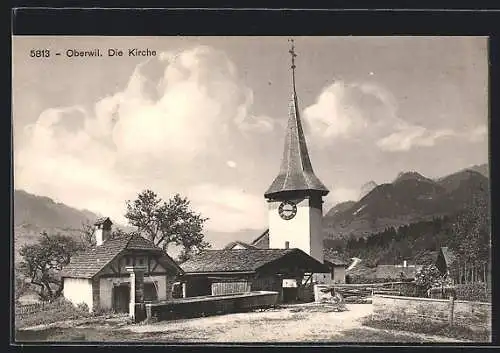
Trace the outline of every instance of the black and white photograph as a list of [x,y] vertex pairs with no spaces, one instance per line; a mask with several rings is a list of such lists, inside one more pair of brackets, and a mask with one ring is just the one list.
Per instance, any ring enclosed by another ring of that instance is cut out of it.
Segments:
[[75,343],[302,343],[439,343],[487,343],[492,341],[492,287],[489,136],[489,82],[488,37],[476,36],[47,36],[13,35],[12,40],[13,228],[13,320],[16,342]]

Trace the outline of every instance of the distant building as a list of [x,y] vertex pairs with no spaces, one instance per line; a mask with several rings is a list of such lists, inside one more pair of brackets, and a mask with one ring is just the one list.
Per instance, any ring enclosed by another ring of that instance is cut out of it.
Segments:
[[266,229],[263,233],[251,242],[250,245],[254,246],[258,248],[264,249],[268,249],[269,247],[269,229]]
[[184,297],[229,294],[253,291],[277,291],[280,295],[279,300],[285,302],[299,300],[310,301],[314,298],[312,289],[306,293],[306,283],[302,281],[309,273],[309,279],[315,273],[328,272],[328,267],[299,249],[245,249],[231,250],[226,249],[222,250],[205,250],[185,262],[181,266],[184,274],[181,278],[184,288]]
[[348,265],[347,261],[340,256],[336,255],[325,254],[325,258],[324,263],[330,268],[331,280],[334,283],[346,283],[346,270]]
[[423,265],[409,265],[405,259],[402,264],[398,265],[377,265],[375,273],[375,278],[380,279],[395,280],[393,281],[404,280],[414,280],[418,272],[422,269]]
[[453,265],[456,261],[456,257],[452,250],[447,247],[441,247],[438,253],[437,258],[435,264],[438,269],[442,275],[446,275],[450,279],[455,282],[458,280],[458,272],[454,269]]
[[[85,302],[91,311],[98,308],[113,309],[119,312],[129,312],[131,301],[135,299],[136,293],[133,289],[139,289],[144,301],[159,301],[171,298],[172,283],[182,270],[163,250],[139,235],[128,235],[109,240],[112,222],[107,218],[97,220],[95,229],[96,246],[72,257],[70,263],[62,269],[63,296],[76,305]],[[139,284],[135,283],[138,279],[143,281]]]
[[258,248],[250,244],[240,241],[233,241],[224,247],[225,250],[229,250],[248,249],[258,249]]

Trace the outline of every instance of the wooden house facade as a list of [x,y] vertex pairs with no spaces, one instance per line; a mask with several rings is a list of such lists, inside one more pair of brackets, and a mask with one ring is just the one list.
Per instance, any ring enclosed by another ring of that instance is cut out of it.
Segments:
[[182,270],[163,250],[157,247],[153,243],[138,235],[129,235],[107,240],[102,243],[82,253],[75,255],[63,270],[62,276],[64,297],[76,305],[85,302],[91,311],[98,308],[114,310],[118,312],[128,312],[131,298],[131,268],[139,268],[144,269],[140,276],[144,278],[142,293],[144,301],[149,302],[163,301],[172,298],[172,285]]
[[227,249],[223,250],[206,250],[181,265],[184,273],[182,279],[185,297],[230,294],[254,291],[277,291],[281,302],[303,301],[309,301],[311,296],[307,294],[308,290],[312,292],[312,284],[303,281],[308,273],[310,278],[313,273],[321,273],[327,271],[327,267],[299,249]]

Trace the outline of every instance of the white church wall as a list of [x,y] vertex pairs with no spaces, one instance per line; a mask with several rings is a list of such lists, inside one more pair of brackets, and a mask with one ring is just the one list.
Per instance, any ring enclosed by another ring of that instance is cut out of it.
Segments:
[[313,257],[317,260],[323,263],[324,259],[324,251],[323,238],[324,240],[322,225],[322,209],[315,208],[311,207],[309,210],[310,228],[310,251],[309,255]]
[[310,227],[310,222],[309,199],[304,199],[296,203],[297,207],[297,212],[294,218],[287,220],[282,219],[279,214],[278,209],[281,202],[275,201],[269,203],[269,248],[284,249],[287,241],[289,242],[289,248],[298,248],[309,254],[311,250],[309,237]]

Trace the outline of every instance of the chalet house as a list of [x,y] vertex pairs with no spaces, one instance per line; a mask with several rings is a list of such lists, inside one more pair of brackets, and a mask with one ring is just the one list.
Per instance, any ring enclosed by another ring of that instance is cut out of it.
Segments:
[[375,273],[375,278],[379,279],[394,280],[392,281],[404,280],[402,281],[408,280],[410,281],[415,279],[418,272],[422,269],[422,265],[408,265],[407,261],[403,261],[403,264],[395,265],[377,265]]
[[[320,273],[328,271],[327,267],[315,259],[299,249],[226,249],[222,250],[206,250],[180,265],[184,273],[182,277],[185,297],[208,295],[216,295],[256,291],[276,291],[280,293],[279,300],[285,302],[300,300],[309,301],[313,296],[312,287],[302,280],[307,273],[311,279],[313,273]],[[311,288],[311,293],[307,294],[305,288]]]
[[456,283],[458,277],[453,265],[456,261],[456,257],[454,253],[447,247],[441,247],[438,253],[437,258],[435,264],[438,269],[442,275],[446,275],[450,279]]
[[118,312],[129,312],[129,304],[139,295],[135,291],[138,287],[136,282],[140,279],[141,298],[145,301],[162,301],[171,298],[172,285],[176,277],[182,273],[182,269],[161,249],[148,240],[139,235],[134,234],[110,239],[111,225],[109,218],[97,220],[95,229],[96,246],[72,257],[70,263],[63,269],[62,276],[64,297],[76,305],[85,302],[91,311],[98,308],[112,309]]

